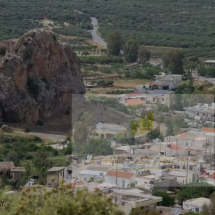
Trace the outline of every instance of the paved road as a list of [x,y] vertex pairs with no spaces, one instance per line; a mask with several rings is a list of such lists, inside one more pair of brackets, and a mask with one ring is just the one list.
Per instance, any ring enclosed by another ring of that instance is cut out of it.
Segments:
[[193,72],[192,75],[194,79],[202,81],[207,81],[213,84],[215,84],[215,78],[209,78],[203,77],[198,75],[197,72]]
[[93,30],[91,32],[93,40],[100,44],[101,45],[105,47],[107,47],[107,44],[97,33],[99,27],[98,26],[98,21],[95,17],[91,17],[91,23],[93,26]]
[[[92,36],[92,38],[94,41],[107,48],[107,44],[97,33],[99,27],[98,24],[98,20],[94,17],[90,17],[91,19],[91,23],[93,26],[93,30],[90,31]],[[76,10],[73,11],[76,12],[80,14],[83,14],[83,12]]]

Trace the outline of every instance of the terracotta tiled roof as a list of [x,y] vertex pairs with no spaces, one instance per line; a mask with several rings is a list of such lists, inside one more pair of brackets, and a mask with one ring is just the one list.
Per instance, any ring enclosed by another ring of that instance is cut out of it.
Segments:
[[130,178],[135,174],[133,173],[126,172],[120,171],[114,171],[110,170],[109,172],[108,170],[107,176],[112,176],[117,177],[115,176],[122,178]]
[[74,183],[72,183],[70,184],[70,188],[73,189],[77,186],[85,185],[84,184],[84,182],[82,181],[78,181]]
[[208,178],[215,179],[215,172],[213,173],[212,174],[208,176]]
[[211,132],[215,133],[215,128],[204,127],[203,126],[202,131],[207,132]]
[[176,150],[181,149],[181,147],[176,145],[172,143],[171,143],[167,145],[168,148],[172,150]]
[[134,105],[132,106],[136,105],[140,105],[144,104],[144,101],[140,99],[129,99],[131,100],[127,100],[126,104],[127,102],[127,105]]
[[183,133],[176,136],[180,137],[187,137],[188,136],[187,133]]

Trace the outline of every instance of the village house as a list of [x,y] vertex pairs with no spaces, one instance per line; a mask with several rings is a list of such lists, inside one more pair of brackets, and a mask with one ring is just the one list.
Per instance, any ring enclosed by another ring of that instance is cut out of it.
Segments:
[[136,189],[124,190],[114,189],[112,195],[114,195],[113,201],[118,205],[119,209],[123,210],[126,213],[124,214],[129,214],[132,208],[136,208],[143,207],[146,209],[151,210],[155,210],[158,203],[162,201],[162,197],[153,196],[149,194],[145,194],[142,190]]
[[47,185],[50,185],[54,187],[57,187],[60,181],[64,179],[65,171],[65,167],[52,167],[51,169],[47,170]]
[[12,177],[13,180],[18,181],[22,179],[25,169],[24,167],[15,167],[14,163],[12,162],[0,162],[0,174],[3,174],[9,177]]
[[189,170],[181,169],[178,169],[174,170],[170,170],[167,174],[167,175],[176,177],[177,179],[177,183],[183,185],[189,184],[189,183],[193,182],[193,172]]
[[187,113],[188,117],[195,119],[200,120],[200,119],[206,121],[214,121],[215,119],[215,104],[214,102],[210,105],[208,104],[198,103],[196,106],[183,108],[186,110],[186,115]]
[[[156,89],[154,90],[147,90],[147,89],[143,87],[140,92],[133,93],[129,94],[123,94],[118,96],[118,101],[126,105],[142,105],[145,107],[149,106],[151,104],[155,105],[159,104],[163,104],[169,107],[171,107],[172,106],[174,101],[173,97],[174,97],[174,91]],[[152,108],[151,106],[150,109]]]
[[112,124],[104,123],[100,123],[96,125],[96,131],[95,129],[96,135],[96,136],[102,139],[104,139],[113,140],[116,136],[117,135],[125,135],[126,131],[126,127],[122,125]]
[[84,181],[85,183],[91,181],[96,181],[101,180],[103,181],[107,171],[91,170],[83,169],[85,170],[80,171],[78,175],[79,175],[78,178],[80,181]]
[[215,67],[215,60],[207,60],[203,63],[205,63],[205,67]]
[[158,206],[156,208],[157,211],[162,211],[162,215],[183,215],[187,213],[188,212],[190,211],[187,210],[183,210],[182,208],[176,207],[176,206],[172,208],[173,207]]
[[156,75],[156,81],[153,83],[160,89],[169,90],[173,90],[177,89],[178,86],[182,79],[182,75],[172,74],[163,74],[159,75]]
[[205,198],[201,197],[201,198],[192,199],[186,200],[188,201],[183,202],[183,209],[192,211],[198,213],[202,211],[202,208],[204,204],[210,204],[210,199]]
[[11,175],[13,179],[13,180],[18,181],[20,181],[23,177],[24,171],[25,173],[25,168],[23,167],[14,167],[16,168],[11,168]]
[[133,183],[135,184],[135,175],[134,173],[119,171],[109,170],[107,173],[105,178],[106,182],[113,184],[115,184],[119,186],[121,188],[128,188],[132,185],[130,184]]
[[112,190],[115,189],[119,189],[120,187],[115,184],[107,183],[108,182],[104,182],[102,183],[91,183],[87,185],[87,187],[88,191],[92,193],[93,192],[95,192],[95,189],[99,190],[99,192],[103,194],[107,194],[112,193]]
[[206,170],[204,173],[199,176],[199,178],[204,179],[204,183],[205,182],[214,186],[215,186],[215,171],[213,170]]
[[128,71],[132,71],[139,68],[140,66],[140,64],[136,62],[125,66],[126,70]]

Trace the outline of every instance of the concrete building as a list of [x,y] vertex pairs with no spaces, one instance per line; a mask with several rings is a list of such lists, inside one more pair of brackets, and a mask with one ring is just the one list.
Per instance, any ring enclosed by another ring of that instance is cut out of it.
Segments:
[[126,70],[128,71],[132,71],[139,68],[140,66],[140,64],[136,62],[125,66]]
[[131,184],[131,183],[135,183],[135,174],[133,173],[128,172],[118,171],[109,170],[106,175],[106,182],[113,184],[115,184],[119,186],[121,188],[129,188]]
[[[149,90],[145,88],[142,88],[139,93],[125,94],[119,95],[118,98],[119,102],[123,103],[123,104],[127,105],[131,104],[132,105],[138,105],[140,104],[144,106],[145,108],[145,104],[147,107],[149,104],[153,104],[155,105],[159,104],[163,104],[169,107],[170,107],[173,105],[174,101],[174,93],[173,91],[165,90],[161,90],[157,89],[153,90]],[[132,100],[134,100],[133,104],[132,101]]]
[[64,179],[65,173],[65,167],[53,167],[47,171],[47,185],[51,185],[52,186],[57,187],[60,181]]
[[79,180],[85,182],[85,183],[91,181],[96,181],[101,180],[103,181],[107,171],[103,171],[91,170],[83,169],[85,170],[80,171],[78,175]]
[[148,91],[146,94],[146,101],[147,103],[156,104],[156,105],[159,104],[163,104],[167,106],[167,107],[171,107],[174,103],[174,93],[173,91],[165,90],[155,90],[151,91]]
[[205,67],[215,67],[215,60],[207,60],[203,63],[205,63]]
[[131,146],[119,146],[121,147],[114,148],[113,153],[115,155],[129,154],[133,154],[133,150],[132,150]]
[[215,103],[210,104],[212,105],[207,104],[199,103],[197,105],[192,107],[188,107],[184,108],[186,111],[186,115],[187,113],[188,117],[199,120],[208,121],[214,121],[215,119]]
[[177,183],[183,185],[188,184],[192,182],[193,182],[193,173],[194,172],[181,169],[177,169],[175,170],[171,170],[168,174],[169,176],[173,176],[177,178]]
[[208,128],[204,127],[201,129],[193,129],[185,133],[180,134],[176,136],[169,136],[164,139],[166,141],[171,142],[169,143],[173,142],[178,143],[176,144],[182,148],[185,148],[185,146],[187,150],[187,154],[185,155],[190,156],[200,154],[202,150],[205,150],[205,146],[207,147],[214,146],[215,140],[215,133],[213,128]]
[[157,75],[156,77],[156,81],[154,82],[156,86],[160,89],[169,90],[175,90],[178,86],[180,82],[182,79],[182,75],[170,74],[160,74],[162,75]]
[[95,192],[95,189],[98,189],[100,193],[105,194],[112,193],[112,190],[115,189],[119,189],[120,187],[114,184],[109,183],[105,182],[104,182],[100,184],[96,183],[98,184],[93,183],[95,184],[92,183],[87,186],[87,187],[90,193],[91,192]]
[[204,179],[204,183],[205,182],[214,186],[215,186],[215,171],[213,170],[205,170],[207,171],[199,176],[199,177]]
[[116,135],[120,134],[121,135],[125,135],[126,131],[126,127],[122,125],[112,124],[104,123],[100,123],[96,125],[96,131],[95,129],[96,134],[99,138],[104,139],[113,140],[116,136]]
[[156,208],[157,203],[162,201],[162,197],[158,197],[150,195],[151,194],[146,194],[141,190],[137,189],[125,190],[119,190],[115,189],[117,190],[113,190],[113,195],[116,197],[112,200],[118,205],[119,208],[125,212],[125,214],[129,214],[132,208],[136,208],[143,207],[146,209],[151,210],[155,210]]
[[204,204],[210,204],[210,199],[205,198],[201,197],[202,198],[191,199],[184,202],[183,203],[183,209],[188,210],[192,210],[190,211],[196,212],[198,213],[202,211],[202,208]]
[[24,167],[14,167],[16,168],[11,168],[11,175],[13,179],[13,180],[18,181],[22,179],[25,169]]

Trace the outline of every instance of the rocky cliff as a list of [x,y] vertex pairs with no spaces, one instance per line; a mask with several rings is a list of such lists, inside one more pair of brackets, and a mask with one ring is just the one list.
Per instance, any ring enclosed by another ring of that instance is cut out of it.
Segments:
[[60,43],[53,32],[37,29],[24,34],[17,42],[8,41],[0,44],[0,104],[3,120],[10,122],[21,122],[34,123],[41,119],[41,120],[49,117],[57,112],[62,107],[70,106],[72,94],[81,94],[85,93],[85,89],[79,64],[76,55],[68,44]]

